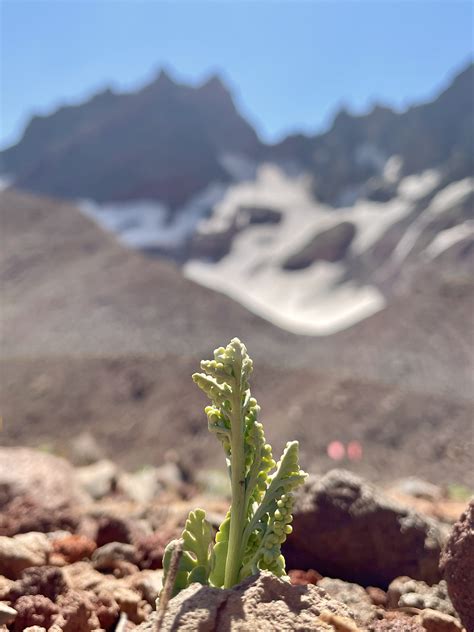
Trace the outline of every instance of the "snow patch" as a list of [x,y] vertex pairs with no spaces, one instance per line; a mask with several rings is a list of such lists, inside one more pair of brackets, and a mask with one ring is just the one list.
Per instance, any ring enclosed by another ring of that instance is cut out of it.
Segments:
[[91,218],[104,228],[116,234],[123,244],[136,249],[159,249],[171,251],[184,245],[195,231],[198,224],[222,196],[225,190],[224,185],[214,184],[208,186],[202,193],[196,196],[180,209],[171,214],[165,205],[153,200],[138,200],[123,202],[114,202],[99,204],[90,200],[81,200],[78,204],[79,209],[86,215]]
[[394,184],[400,180],[403,164],[403,159],[398,155],[392,155],[387,161],[384,167],[383,173],[383,177],[386,182]]
[[392,266],[400,266],[413,249],[418,239],[427,225],[437,216],[448,210],[457,204],[461,203],[473,190],[474,178],[466,178],[462,180],[452,183],[436,194],[429,205],[409,227],[403,236],[400,240],[392,254],[391,261]]
[[425,250],[424,253],[429,260],[433,260],[452,246],[461,241],[468,238],[474,238],[474,220],[468,220],[463,223],[452,227],[443,231],[438,234]]
[[433,169],[427,170],[420,174],[413,175],[404,177],[399,184],[397,192],[403,198],[414,201],[422,198],[435,189],[439,182],[441,177],[439,171]]
[[241,273],[236,258],[230,257],[219,266],[197,261],[188,262],[185,267],[185,275],[196,282],[223,293],[239,302],[251,311],[278,326],[294,333],[310,335],[327,335],[344,329],[384,308],[385,300],[378,290],[371,286],[359,286],[352,282],[343,282],[344,266],[327,262],[319,262],[304,270],[296,272],[283,272],[274,267],[255,268],[255,275],[251,277]]
[[336,209],[315,201],[311,196],[308,178],[302,177],[291,178],[275,165],[265,165],[258,169],[256,180],[231,186],[221,201],[215,206],[213,215],[202,222],[198,228],[200,232],[222,232],[233,224],[235,215],[241,206],[268,206],[282,213],[282,221],[276,225],[251,225],[235,236],[229,254],[216,263],[193,260],[185,264],[184,271],[188,278],[232,297],[254,312],[283,328],[298,333],[325,335],[345,328],[385,307],[385,300],[377,288],[368,284],[358,284],[346,278],[346,264],[342,262],[317,261],[305,269],[292,271],[283,270],[283,265],[287,258],[300,250],[317,234],[345,221],[354,222],[358,231],[351,247],[354,253],[364,250],[377,241],[389,226],[412,209],[409,203],[384,204],[360,200],[354,207]]

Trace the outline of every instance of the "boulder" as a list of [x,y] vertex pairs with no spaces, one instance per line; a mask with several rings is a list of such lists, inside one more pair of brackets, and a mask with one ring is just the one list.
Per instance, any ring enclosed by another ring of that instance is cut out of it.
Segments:
[[212,225],[209,227],[200,227],[193,235],[188,246],[188,251],[187,256],[190,258],[198,258],[209,259],[213,261],[219,261],[230,252],[234,238],[242,231],[252,225],[271,224],[277,224],[281,222],[282,214],[279,210],[263,206],[250,206],[242,205],[237,208],[235,213],[226,224],[218,227]]
[[10,448],[0,448],[0,535],[13,535],[30,531],[39,531],[46,532],[60,529],[73,530],[78,524],[77,511],[81,504],[87,502],[87,497],[76,482],[74,468],[64,459],[45,453],[27,448],[14,447]]
[[309,242],[304,245],[300,251],[293,254],[283,263],[283,269],[288,270],[298,270],[306,268],[318,260],[336,262],[344,258],[351,243],[356,233],[356,227],[350,222],[342,222],[332,227],[317,233]]
[[195,258],[209,259],[212,261],[218,261],[228,254],[231,248],[232,242],[234,238],[238,233],[239,229],[234,220],[230,225],[225,227],[221,230],[204,232],[199,230],[194,233],[189,245],[189,258]]
[[283,548],[288,568],[316,568],[324,576],[336,577],[366,586],[371,585],[386,587],[396,577],[404,575],[431,583],[437,583],[441,578],[438,566],[440,553],[444,540],[443,527],[434,519],[428,518],[392,502],[365,480],[347,471],[333,470],[321,478],[310,477],[297,495],[294,512],[293,531]]
[[281,222],[282,214],[280,210],[265,206],[251,206],[241,205],[237,212],[237,222],[239,226],[266,224],[277,224]]
[[455,608],[468,632],[474,632],[474,498],[469,504],[467,508],[453,528],[442,554],[440,567],[447,584],[449,595]]
[[[259,575],[250,577],[233,588],[224,590],[193,584],[170,601],[159,632],[169,632],[177,630],[181,632],[200,630],[202,632],[243,632],[248,630],[266,632],[273,630],[280,632],[300,631],[309,632],[351,631],[356,632],[360,629],[356,624],[351,612],[346,606],[330,597],[323,589],[313,585],[297,586],[282,580],[267,572],[263,572]],[[150,632],[155,629],[158,617],[158,613],[153,613],[146,622],[138,627],[137,632]]]

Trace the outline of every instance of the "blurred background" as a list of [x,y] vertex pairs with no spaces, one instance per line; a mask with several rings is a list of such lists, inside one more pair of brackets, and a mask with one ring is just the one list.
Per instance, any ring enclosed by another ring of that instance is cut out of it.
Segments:
[[278,451],[289,438],[301,441],[303,468],[320,473],[336,463],[381,481],[415,475],[443,485],[473,487],[473,288],[474,256],[473,173],[474,122],[473,9],[471,2],[251,2],[1,1],[1,134],[0,173],[1,382],[2,444],[35,446],[76,459],[84,452],[104,455],[130,469],[160,464],[173,453],[185,469],[224,467],[202,411],[205,401],[189,377],[200,361],[235,335],[243,339],[255,364],[253,385],[269,440]]

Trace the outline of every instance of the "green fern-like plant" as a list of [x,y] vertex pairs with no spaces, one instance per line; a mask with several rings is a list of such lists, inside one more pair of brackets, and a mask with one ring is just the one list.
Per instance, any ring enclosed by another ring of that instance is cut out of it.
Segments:
[[230,588],[245,578],[262,570],[268,570],[279,576],[285,576],[285,562],[281,552],[281,545],[291,531],[293,492],[304,480],[306,475],[298,465],[298,441],[289,442],[277,464],[273,459],[271,446],[265,441],[263,426],[257,419],[260,408],[250,392],[249,377],[254,367],[244,344],[235,337],[229,344],[214,351],[214,359],[201,362],[202,373],[193,374],[193,380],[211,400],[211,405],[205,408],[209,430],[216,435],[224,449],[231,486],[231,506],[212,543],[211,527],[205,519],[205,512],[200,509],[190,512],[181,540],[170,542],[165,551],[163,565],[166,583],[174,550],[178,543],[182,553],[174,578],[173,595],[194,582],[224,588]]

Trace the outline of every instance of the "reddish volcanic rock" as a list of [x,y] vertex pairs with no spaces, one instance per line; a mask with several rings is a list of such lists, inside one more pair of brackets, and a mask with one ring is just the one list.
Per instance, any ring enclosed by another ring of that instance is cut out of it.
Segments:
[[442,555],[440,566],[447,583],[449,595],[454,606],[468,632],[474,632],[474,500],[471,500],[466,510],[454,526]]
[[85,592],[71,591],[58,598],[57,603],[59,610],[59,614],[55,620],[54,624],[49,632],[89,632],[100,629],[99,621],[95,611],[91,595]]
[[413,617],[408,616],[402,613],[388,613],[383,620],[372,622],[368,628],[369,632],[426,632],[426,629]]
[[366,588],[366,591],[369,596],[371,600],[373,605],[385,607],[387,604],[387,594],[383,589],[376,587],[370,586]]
[[431,583],[439,581],[438,563],[444,536],[443,530],[438,522],[406,508],[391,501],[368,482],[352,473],[344,470],[333,470],[320,478],[310,477],[298,493],[294,508],[293,532],[284,545],[283,552],[288,565],[298,568],[312,567],[317,569],[325,576],[336,577],[363,585],[373,585],[386,586],[396,577],[402,574]]
[[141,534],[140,530],[131,520],[114,515],[104,514],[99,517],[97,527],[97,534],[95,539],[98,547],[114,542],[119,542],[128,544],[132,544],[136,538],[139,538]]
[[58,612],[58,607],[49,599],[42,595],[27,595],[19,598],[15,604],[15,609],[18,614],[12,626],[13,632],[23,632],[24,629],[30,626],[37,625],[49,628],[53,621],[55,616]]
[[53,540],[53,550],[61,555],[67,563],[72,563],[83,560],[85,558],[90,558],[97,547],[96,543],[89,538],[83,535],[70,535]]
[[95,613],[99,621],[101,627],[108,631],[118,620],[120,615],[120,609],[117,603],[107,591],[102,591],[97,595],[95,595],[92,601]]
[[290,570],[288,574],[293,585],[303,585],[312,584],[316,585],[323,577],[313,569],[310,569],[307,571],[296,569],[292,569],[294,570]]
[[150,535],[144,536],[136,540],[136,545],[138,564],[141,569],[154,570],[162,568],[162,561],[165,547],[173,539],[179,537],[179,534],[174,530],[167,529],[163,531],[157,531]]
[[77,508],[88,499],[80,489],[76,481],[73,467],[63,459],[44,453],[26,448],[0,448],[0,534],[11,535],[33,531],[48,532],[56,530],[73,530],[78,525]]
[[59,595],[65,593],[68,589],[62,570],[59,568],[51,566],[27,568],[23,573],[20,579],[15,582],[10,591],[8,599],[13,602],[25,595],[42,595],[54,601],[56,600]]
[[76,529],[79,523],[79,518],[75,509],[65,508],[61,508],[49,509],[38,505],[37,501],[27,495],[13,499],[4,505],[0,514],[0,535],[12,536],[12,535],[31,532],[41,532],[46,533],[58,530],[73,531]]

